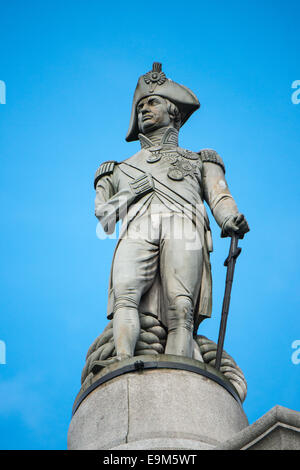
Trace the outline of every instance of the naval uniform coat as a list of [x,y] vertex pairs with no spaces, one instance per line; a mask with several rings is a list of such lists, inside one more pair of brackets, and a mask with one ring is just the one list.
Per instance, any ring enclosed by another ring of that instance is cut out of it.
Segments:
[[[157,151],[151,142],[147,146],[128,159],[120,163],[111,161],[103,163],[96,172],[95,181],[96,196],[95,203],[95,213],[107,233],[113,233],[117,221],[122,218],[122,225],[112,264],[109,286],[107,313],[109,319],[113,318],[115,298],[112,277],[114,266],[115,255],[122,240],[126,235],[129,225],[146,213],[153,202],[164,205],[167,211],[181,211],[184,207],[184,214],[193,220],[201,238],[203,262],[202,276],[199,280],[199,293],[194,302],[194,334],[202,320],[211,316],[212,304],[212,289],[211,268],[209,254],[212,250],[212,242],[209,222],[203,202],[207,203],[222,230],[228,218],[238,213],[237,207],[226,183],[224,165],[222,160],[214,150],[203,150],[198,153],[191,152],[174,145],[162,145],[161,149]],[[167,327],[166,311],[167,306],[157,274],[149,290],[142,296],[139,306],[139,313],[147,313],[156,317]]]

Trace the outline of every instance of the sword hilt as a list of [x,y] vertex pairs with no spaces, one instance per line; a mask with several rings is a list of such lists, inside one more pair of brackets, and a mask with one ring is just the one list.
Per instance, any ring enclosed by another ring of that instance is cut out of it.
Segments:
[[236,260],[240,254],[242,250],[242,248],[238,247],[238,242],[239,238],[237,235],[233,235],[231,239],[231,242],[229,254],[225,261],[224,260],[224,265],[226,268],[231,260],[232,259]]

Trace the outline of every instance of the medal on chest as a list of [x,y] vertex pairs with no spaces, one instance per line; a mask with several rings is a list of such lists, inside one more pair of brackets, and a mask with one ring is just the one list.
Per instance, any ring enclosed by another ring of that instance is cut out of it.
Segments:
[[200,172],[200,160],[199,155],[193,152],[183,149],[179,148],[168,150],[163,150],[161,146],[146,149],[149,153],[147,156],[147,163],[156,163],[162,159],[170,164],[169,171],[168,169],[167,176],[171,179],[177,181],[183,180],[185,176],[190,176],[192,177],[199,176]]

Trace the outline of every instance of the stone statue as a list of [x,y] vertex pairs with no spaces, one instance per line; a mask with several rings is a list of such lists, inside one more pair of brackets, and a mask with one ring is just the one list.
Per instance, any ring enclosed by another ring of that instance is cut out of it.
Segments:
[[209,222],[203,202],[207,203],[220,228],[222,238],[236,233],[241,239],[249,229],[246,219],[239,211],[226,183],[224,162],[214,150],[207,149],[196,152],[181,148],[178,143],[178,135],[180,128],[201,105],[191,90],[168,79],[162,71],[161,64],[155,62],[151,71],[140,77],[134,94],[130,124],[126,141],[140,140],[141,151],[121,162],[109,161],[101,164],[95,175],[95,214],[108,234],[113,233],[117,222],[122,219],[121,231],[114,255],[111,269],[107,317],[113,320],[114,360],[122,360],[134,356],[141,329],[141,316],[155,317],[167,333],[164,353],[194,358],[197,330],[202,320],[211,316],[212,298],[211,273],[209,255],[212,250],[212,240]]

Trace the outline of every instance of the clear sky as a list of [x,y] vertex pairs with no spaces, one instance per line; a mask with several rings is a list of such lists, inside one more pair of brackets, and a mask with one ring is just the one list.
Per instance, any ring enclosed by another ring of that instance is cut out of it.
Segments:
[[[225,347],[245,373],[249,389],[244,408],[251,423],[277,404],[300,411],[299,379],[300,355],[291,345],[300,338],[299,315],[299,207],[300,105],[292,102],[292,83],[300,79],[299,54],[299,2],[276,0],[215,1],[111,2],[91,0],[40,1],[0,0],[0,79],[6,83],[6,104],[0,104],[0,192],[1,204],[0,339],[6,347],[6,364],[0,364],[0,449],[64,449],[73,401],[80,388],[80,375],[89,346],[105,327],[108,279],[115,240],[99,240],[96,235],[93,181],[95,169],[105,160],[123,160],[137,151],[138,143],[125,143],[133,93],[138,77],[150,70],[153,61],[160,61],[167,76],[193,89],[202,105],[180,132],[180,145],[189,149],[214,148],[223,157],[227,170],[227,181],[240,209],[247,217],[252,230],[241,243],[243,250],[237,263]],[[226,270],[223,265],[229,246],[229,239],[220,239],[218,226],[212,220],[214,251],[211,258],[214,284],[212,319],[203,323],[199,333],[217,341]]]

